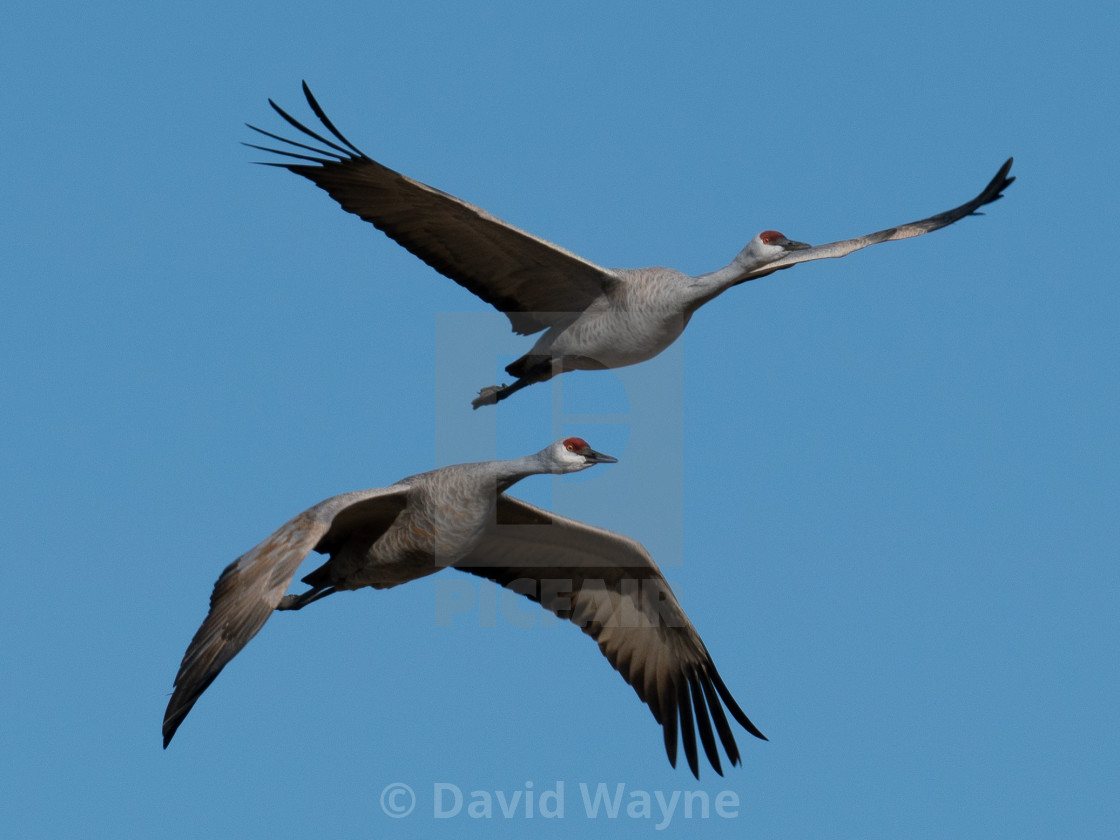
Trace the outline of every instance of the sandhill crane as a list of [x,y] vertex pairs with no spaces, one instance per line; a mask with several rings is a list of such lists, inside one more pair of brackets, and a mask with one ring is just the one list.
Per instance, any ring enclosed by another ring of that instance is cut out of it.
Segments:
[[[504,494],[512,484],[532,474],[575,472],[618,460],[593,450],[582,438],[570,437],[522,458],[453,465],[412,476],[389,486],[334,496],[299,514],[227,567],[214,585],[208,615],[193,638],[182,660],[163,722],[164,748],[206,688],[277,610],[296,610],[335,592],[365,587],[388,588],[434,573],[447,566],[494,580],[576,624],[598,642],[600,650],[648,706],[662,727],[668,759],[675,767],[679,732],[690,769],[699,777],[695,724],[712,768],[723,775],[712,723],[732,765],[740,762],[739,752],[721,702],[742,726],[758,738],[765,738],[741,710],[723,682],[709,654],[653,559],[636,540],[549,512]],[[300,594],[285,594],[298,566],[312,550],[329,555],[328,561],[302,579],[312,588]]]
[[919,236],[951,224],[999,198],[1015,177],[1007,177],[1014,159],[1008,159],[978,197],[954,209],[917,221],[847,240],[816,246],[795,242],[770,229],[759,234],[724,268],[694,277],[669,268],[613,269],[601,267],[545,240],[510,225],[485,210],[405,176],[367,157],[334,127],[304,81],[302,89],[312,110],[337,143],[297,121],[270,99],[269,104],[287,123],[326,148],[309,145],[248,125],[254,131],[314,155],[250,144],[245,145],[311,163],[270,162],[312,180],[348,211],[373,224],[420,259],[507,315],[515,333],[529,335],[546,330],[529,352],[506,367],[515,382],[482,388],[472,406],[492,405],[525,387],[566,371],[611,368],[635,364],[654,357],[679,337],[696,309],[731,287],[806,261],[840,257],[877,243]]

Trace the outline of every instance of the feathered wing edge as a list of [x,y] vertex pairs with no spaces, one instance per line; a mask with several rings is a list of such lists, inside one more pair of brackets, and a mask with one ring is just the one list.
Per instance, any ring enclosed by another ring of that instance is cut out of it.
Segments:
[[345,531],[374,524],[387,527],[405,505],[405,489],[395,486],[341,495],[327,500],[299,514],[224,569],[213,588],[208,614],[190,642],[177,673],[163,723],[163,741],[166,748],[180,725],[200,697],[223,669],[263,627],[283,597],[299,565],[313,549],[327,554],[345,539]]
[[266,162],[307,178],[330,194],[343,208],[369,222],[432,267],[507,315],[515,332],[528,335],[547,328],[568,313],[582,311],[606,289],[622,280],[613,272],[504,221],[484,209],[394,171],[365,155],[334,126],[304,81],[302,90],[313,112],[335,141],[301,123],[270,99],[269,104],[288,124],[323,147],[312,146],[248,124],[248,128],[290,147],[315,154],[245,143],[249,147],[308,163]]
[[504,495],[499,497],[497,523],[490,527],[476,550],[454,566],[462,571],[488,578],[525,596],[573,623],[596,641],[605,657],[632,687],[662,727],[666,753],[675,768],[679,736],[691,772],[698,778],[697,729],[703,750],[715,771],[723,775],[716,734],[733,766],[740,762],[740,753],[724,709],[753,736],[766,739],[738,705],[721,678],[710,655],[652,558],[639,543],[626,537],[544,511],[525,502]]

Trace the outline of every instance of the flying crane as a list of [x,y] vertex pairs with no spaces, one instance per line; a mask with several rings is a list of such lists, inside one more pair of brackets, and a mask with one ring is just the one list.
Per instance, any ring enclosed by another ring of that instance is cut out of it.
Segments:
[[249,125],[256,132],[314,155],[251,144],[246,145],[307,163],[270,162],[312,180],[348,211],[369,222],[432,267],[507,315],[515,333],[530,335],[545,331],[528,352],[505,368],[513,383],[483,387],[472,406],[495,404],[523,388],[567,371],[613,368],[640,363],[659,354],[679,337],[696,309],[728,289],[803,262],[840,257],[878,243],[918,236],[950,225],[998,199],[1015,178],[1008,175],[1013,161],[1010,157],[980,194],[959,207],[916,221],[855,238],[816,246],[794,241],[771,229],[759,233],[723,268],[696,277],[665,267],[629,269],[601,267],[563,248],[505,222],[481,208],[401,174],[369,158],[339,132],[303,82],[307,102],[334,141],[301,123],[269,99],[270,106],[290,125],[321,145],[313,146]]

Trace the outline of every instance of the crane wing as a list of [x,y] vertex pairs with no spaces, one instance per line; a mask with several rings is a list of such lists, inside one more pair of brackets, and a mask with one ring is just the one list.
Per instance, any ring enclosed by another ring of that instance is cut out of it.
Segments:
[[315,152],[314,156],[251,144],[245,145],[311,163],[271,163],[308,178],[331,195],[346,210],[371,223],[423,261],[507,315],[515,332],[528,335],[549,327],[567,313],[583,311],[610,286],[622,281],[613,272],[507,223],[483,209],[403,175],[371,159],[348,141],[333,125],[304,82],[303,89],[310,107],[337,143],[309,129],[270,100],[270,105],[293,127],[327,148],[320,148],[291,140],[250,125],[251,129],[293,147]]
[[222,670],[264,625],[283,597],[299,565],[313,549],[327,553],[355,528],[387,528],[406,504],[406,490],[398,484],[389,487],[346,494],[330,498],[291,519],[266,539],[231,563],[218,578],[211,596],[209,613],[189,644],[175,679],[173,693],[167,707],[163,724],[164,748],[168,745],[179,726],[202,694]]
[[478,547],[455,568],[493,580],[535,601],[562,618],[568,619],[597,641],[601,652],[648,706],[663,729],[666,750],[671,764],[676,765],[678,727],[690,770],[698,778],[697,727],[706,756],[717,773],[723,775],[712,723],[732,765],[740,763],[739,752],[723,706],[754,736],[765,738],[735,702],[719,675],[711,657],[652,558],[640,543],[627,537],[560,516],[503,494],[498,498],[497,523],[489,527]]
[[971,200],[957,207],[921,220],[897,226],[852,239],[825,244],[791,252],[754,272],[749,273],[740,283],[766,276],[774,271],[804,262],[822,259],[843,257],[853,252],[878,243],[914,237],[945,227],[969,215],[978,214],[979,208],[1002,198],[1002,193],[1016,178],[1008,175],[1014,159],[1010,157],[981,193]]

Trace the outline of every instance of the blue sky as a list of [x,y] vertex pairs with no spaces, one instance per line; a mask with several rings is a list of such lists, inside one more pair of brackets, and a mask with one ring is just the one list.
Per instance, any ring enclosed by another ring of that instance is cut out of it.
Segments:
[[[1116,836],[1120,469],[1116,265],[1117,12],[1104,4],[753,4],[489,3],[486,8],[415,1],[371,4],[29,4],[9,10],[0,40],[4,134],[0,307],[0,484],[9,582],[0,652],[0,832],[9,837],[388,836],[648,836],[660,823],[689,836],[911,838]],[[662,565],[740,704],[771,740],[738,737],[745,761],[721,778],[668,767],[654,719],[584,636],[451,572],[387,592],[353,592],[274,619],[209,689],[165,753],[158,731],[173,676],[221,568],[292,515],[323,498],[452,462],[519,455],[576,432],[621,463],[565,479],[526,479],[515,495],[641,539]],[[249,165],[247,121],[277,129],[267,96],[301,114],[304,77],[343,132],[372,156],[606,266],[670,265],[696,274],[722,266],[762,228],[816,244],[944,211],[976,194],[1010,154],[1018,180],[988,213],[929,236],[794,269],[732,291],[698,313],[679,345],[641,368],[567,376],[475,413],[468,400],[528,347],[503,318],[291,174]],[[522,795],[514,817],[435,816],[450,789]],[[653,800],[652,816],[586,816],[580,785],[598,786]],[[734,814],[660,817],[655,794],[735,794]],[[418,803],[408,818],[390,819],[378,803],[392,784],[409,785]],[[563,816],[524,815],[528,792],[563,791]]]

